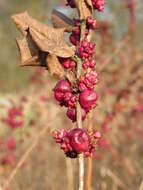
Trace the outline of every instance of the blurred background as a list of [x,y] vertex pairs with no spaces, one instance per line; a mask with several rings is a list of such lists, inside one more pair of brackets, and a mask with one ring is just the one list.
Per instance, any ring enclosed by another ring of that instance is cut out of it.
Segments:
[[[51,12],[55,8],[72,18],[77,16],[77,13],[65,6],[65,2],[60,0],[54,0],[50,1],[46,0],[0,0],[0,42],[1,46],[0,53],[0,189],[3,184],[7,182],[11,173],[14,169],[18,162],[34,141],[35,138],[45,126],[49,126],[50,130],[41,138],[36,147],[24,162],[21,168],[19,168],[8,187],[7,190],[43,190],[48,189],[52,190],[77,189],[78,185],[78,166],[77,168],[78,161],[65,158],[65,155],[51,137],[50,132],[55,129],[62,128],[69,128],[73,127],[73,123],[66,118],[66,110],[58,105],[54,99],[52,90],[57,80],[48,74],[48,72],[40,68],[20,68],[20,59],[17,46],[14,38],[21,36],[11,19],[11,15],[27,10],[31,16],[51,26]],[[92,190],[143,190],[143,85],[143,0],[120,0],[116,1],[112,0],[107,0],[105,7],[104,13],[100,13],[96,12],[94,16],[97,20],[99,26],[94,35],[96,46],[95,54],[97,63],[96,67],[100,81],[96,89],[99,95],[98,107],[94,110],[92,120],[93,126],[102,132],[103,137],[93,159]],[[89,125],[88,116],[84,124],[85,127]],[[85,161],[86,171],[88,166],[88,160]],[[85,180],[87,178],[85,173]]]

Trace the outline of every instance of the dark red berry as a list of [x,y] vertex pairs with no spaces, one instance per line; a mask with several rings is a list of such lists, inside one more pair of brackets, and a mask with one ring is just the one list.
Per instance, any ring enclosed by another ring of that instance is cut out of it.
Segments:
[[68,134],[68,136],[70,140],[70,144],[74,151],[78,153],[80,153],[88,151],[90,143],[90,138],[88,133],[86,129],[82,128],[83,129],[77,128],[75,128],[71,130]]

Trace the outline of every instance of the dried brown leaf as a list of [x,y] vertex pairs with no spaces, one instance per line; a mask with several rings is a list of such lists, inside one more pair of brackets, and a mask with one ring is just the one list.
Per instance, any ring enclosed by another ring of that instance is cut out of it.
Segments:
[[29,30],[33,40],[39,48],[42,51],[51,53],[61,57],[72,57],[70,56],[74,55],[74,51],[72,47],[69,47],[66,43],[64,39],[64,30],[66,29],[55,29],[48,26],[36,20],[29,16],[27,12],[23,12],[25,13],[17,14],[12,16],[13,21],[15,22],[17,27],[22,33],[25,37],[27,34]]
[[55,28],[65,28],[66,33],[67,32],[71,32],[73,30],[74,26],[73,21],[62,13],[54,9],[52,13],[52,22]]
[[92,15],[93,9],[92,4],[90,0],[75,0],[77,9],[78,9],[78,11],[80,19],[84,19],[87,18],[87,17]]
[[21,40],[16,39],[17,44],[19,49],[21,60],[21,66],[46,66],[45,63],[45,58],[44,58],[46,55],[47,54],[43,55],[45,53],[42,53],[32,40],[28,34],[26,37],[25,37]]
[[46,59],[46,60],[48,67],[49,72],[53,75],[55,75],[60,78],[64,76],[65,74],[64,70],[58,59],[55,55],[51,54],[49,54]]
[[30,26],[29,31],[31,36],[33,40],[37,45],[40,49],[41,51],[48,52],[57,56],[62,57],[68,57],[72,56],[74,51],[66,45],[63,39],[64,31],[63,29],[55,29],[57,30],[56,33],[49,33],[49,38],[48,38],[40,33],[36,31],[36,30],[31,27]]

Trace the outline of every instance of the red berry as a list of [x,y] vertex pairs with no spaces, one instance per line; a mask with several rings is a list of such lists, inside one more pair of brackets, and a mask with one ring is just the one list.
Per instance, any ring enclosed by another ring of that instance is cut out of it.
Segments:
[[54,91],[59,91],[64,93],[73,91],[71,89],[71,85],[69,81],[67,80],[62,79],[62,80],[59,81],[56,85],[54,89]]
[[96,72],[94,71],[90,71],[90,72],[85,74],[85,76],[83,76],[79,81],[79,85],[78,83],[79,87],[79,90],[82,91],[89,89],[89,90],[93,90],[95,86],[98,82],[98,76]]
[[81,91],[80,98],[80,103],[81,107],[87,111],[89,111],[91,109],[96,107],[96,102],[98,97],[96,92],[90,90],[86,90],[82,92]]
[[64,94],[69,92],[70,94],[72,90],[71,89],[71,85],[69,81],[67,80],[62,79],[62,80],[59,81],[56,85],[54,89],[54,95],[56,100],[60,102],[62,102],[64,98]]
[[68,138],[69,136],[71,146],[75,152],[80,153],[88,151],[90,143],[90,138],[86,129],[82,128],[83,129],[77,128],[72,129],[68,134]]
[[94,17],[89,16],[88,18],[87,16],[86,23],[86,24],[89,29],[93,29],[93,31],[96,27],[96,21],[92,18]]

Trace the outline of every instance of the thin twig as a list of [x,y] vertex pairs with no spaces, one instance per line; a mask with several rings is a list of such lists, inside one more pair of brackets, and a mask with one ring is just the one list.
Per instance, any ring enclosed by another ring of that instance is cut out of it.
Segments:
[[24,162],[28,157],[34,148],[38,145],[39,141],[45,134],[49,129],[49,126],[47,126],[43,128],[40,133],[36,136],[34,141],[30,147],[29,147],[21,158],[18,163],[14,169],[11,173],[3,187],[4,190],[8,187],[12,180],[15,176],[17,172],[23,164]]

